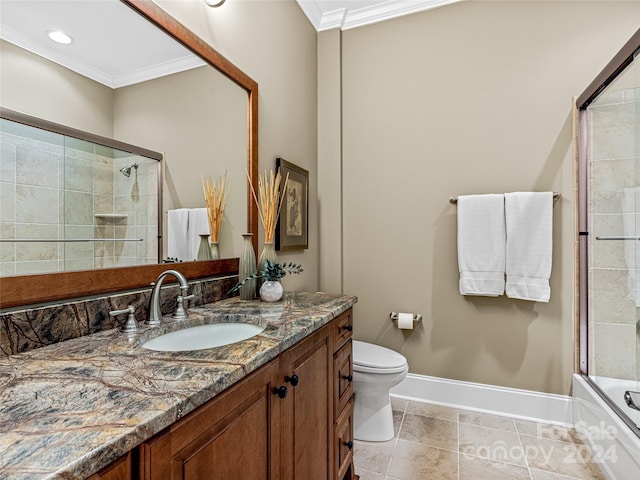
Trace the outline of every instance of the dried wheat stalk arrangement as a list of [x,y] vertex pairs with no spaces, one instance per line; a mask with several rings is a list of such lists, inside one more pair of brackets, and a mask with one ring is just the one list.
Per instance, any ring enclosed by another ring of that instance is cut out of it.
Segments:
[[215,182],[210,177],[206,182],[203,176],[201,177],[204,195],[207,208],[208,219],[210,228],[211,242],[214,243],[218,242],[219,233],[226,205],[228,199],[229,189],[227,185],[227,172],[225,171],[224,177],[219,177]]
[[[280,171],[275,174],[270,170],[269,175],[266,170],[258,178],[258,188],[259,198],[250,182],[252,193],[257,206],[264,230],[265,234],[265,243],[270,243],[274,241],[276,227],[279,215],[285,196],[280,194],[280,185],[282,182],[282,177]],[[282,188],[282,192],[286,191],[286,186],[288,182],[288,173]],[[247,171],[248,178],[250,177]]]

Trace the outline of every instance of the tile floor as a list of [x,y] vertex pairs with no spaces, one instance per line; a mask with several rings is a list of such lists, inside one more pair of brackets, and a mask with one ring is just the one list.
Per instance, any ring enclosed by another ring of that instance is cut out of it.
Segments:
[[571,480],[577,479],[592,480],[607,479],[592,460],[589,450],[584,446],[575,430],[505,417],[392,398],[392,405],[394,412],[395,437],[387,442],[371,442],[355,441],[354,454],[355,470],[362,480]]

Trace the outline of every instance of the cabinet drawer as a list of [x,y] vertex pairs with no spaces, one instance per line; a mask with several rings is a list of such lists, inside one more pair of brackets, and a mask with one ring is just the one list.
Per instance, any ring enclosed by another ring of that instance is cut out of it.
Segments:
[[334,344],[336,349],[342,345],[348,340],[352,337],[353,325],[353,317],[351,309],[339,316],[335,321],[335,342]]
[[342,346],[334,356],[334,420],[338,417],[353,395],[353,387],[352,380],[353,376],[352,357],[352,341],[350,340]]
[[351,470],[353,455],[352,451],[353,447],[353,426],[352,422],[353,402],[351,398],[346,407],[339,417],[335,427],[334,450],[334,460],[336,468],[336,478],[341,479],[345,478],[345,474]]

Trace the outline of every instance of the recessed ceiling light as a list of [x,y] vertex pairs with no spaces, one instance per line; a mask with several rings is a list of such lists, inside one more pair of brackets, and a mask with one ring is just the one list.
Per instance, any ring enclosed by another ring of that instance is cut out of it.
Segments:
[[226,2],[224,1],[226,0],[204,0],[207,5],[214,8],[219,7]]
[[48,37],[55,42],[66,45],[70,44],[74,41],[73,40],[70,36],[61,31],[51,31],[47,32]]

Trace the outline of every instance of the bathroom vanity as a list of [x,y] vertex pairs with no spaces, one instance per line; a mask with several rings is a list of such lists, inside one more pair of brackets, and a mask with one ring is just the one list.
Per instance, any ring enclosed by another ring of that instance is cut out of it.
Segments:
[[157,352],[144,349],[141,345],[163,330],[146,327],[130,337],[115,330],[82,337],[10,357],[0,362],[0,445],[0,478],[176,479],[226,478],[277,479],[354,479],[352,460],[352,382],[351,342],[353,297],[315,293],[288,294],[282,301],[271,304],[230,299],[190,310],[190,322],[203,323],[249,317],[264,324],[265,331],[244,341],[211,349],[185,352]]

